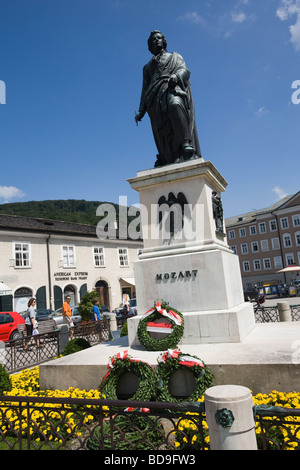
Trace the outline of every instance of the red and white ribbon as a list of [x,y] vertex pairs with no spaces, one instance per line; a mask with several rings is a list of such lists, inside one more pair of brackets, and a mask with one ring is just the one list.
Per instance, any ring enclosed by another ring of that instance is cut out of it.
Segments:
[[127,350],[123,351],[110,358],[108,363],[107,366],[108,371],[104,377],[103,376],[102,382],[108,377],[110,373],[114,366],[116,360],[127,360],[127,359],[131,362],[141,362],[146,364],[150,366],[154,372],[152,365],[138,358],[129,357]]
[[[192,357],[188,355],[182,355],[179,359],[178,364],[180,364],[189,367],[196,366],[205,367],[203,363],[200,359]],[[179,357],[181,353],[180,351],[168,349],[159,360],[159,362],[161,362],[165,363],[168,357],[169,358],[177,358]]]
[[171,310],[167,311],[167,310],[162,308],[161,303],[162,302],[158,302],[154,308],[152,308],[145,313],[142,317],[142,319],[147,317],[152,314],[155,310],[162,315],[169,318],[170,319],[177,325],[181,325],[182,323],[182,319],[179,314]]
[[133,412],[137,410],[143,413],[149,413],[150,411],[150,409],[148,408],[139,408],[129,407],[124,410],[126,412]]

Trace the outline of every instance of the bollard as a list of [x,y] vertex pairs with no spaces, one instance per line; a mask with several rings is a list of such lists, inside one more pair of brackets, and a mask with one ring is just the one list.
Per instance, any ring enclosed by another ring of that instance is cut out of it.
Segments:
[[211,450],[257,450],[257,443],[255,429],[255,423],[253,409],[253,401],[251,393],[249,389],[243,386],[227,385],[211,387],[205,391],[205,403],[206,417],[209,430],[210,442],[210,446]]
[[116,314],[112,312],[109,313],[110,323],[110,330],[112,331],[116,331],[118,329],[117,326]]
[[283,302],[278,302],[277,305],[280,321],[281,322],[288,322],[292,321],[291,312],[290,306],[288,302],[282,301]]
[[58,353],[61,354],[62,352],[69,340],[69,328],[67,324],[62,324],[64,325],[60,325],[59,329],[58,340]]

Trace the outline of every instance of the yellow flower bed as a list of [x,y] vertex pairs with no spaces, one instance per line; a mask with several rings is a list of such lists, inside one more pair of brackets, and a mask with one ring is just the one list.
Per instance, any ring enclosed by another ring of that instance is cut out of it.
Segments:
[[[46,440],[60,443],[65,441],[69,435],[80,436],[84,425],[90,423],[94,420],[93,410],[81,416],[80,423],[78,417],[80,413],[72,411],[71,404],[61,410],[58,404],[36,404],[30,411],[30,427],[29,431],[35,441]],[[12,390],[4,395],[11,396],[46,397],[69,398],[93,398],[97,399],[104,398],[98,390],[84,390],[72,387],[67,390],[40,390],[39,383],[39,368],[35,367],[11,376],[12,382]],[[291,423],[284,426],[274,426],[268,433],[275,441],[288,450],[300,449],[300,445],[295,439],[300,440],[300,417],[290,417],[285,419]],[[187,413],[191,415],[191,419],[178,419],[178,428],[173,430],[175,448],[182,449],[186,445],[200,448],[200,442],[196,424],[197,419],[193,420],[193,416],[197,417],[195,413]],[[0,403],[0,430],[6,435],[14,435],[13,430],[19,431],[21,428],[24,435],[28,432],[27,425],[27,410],[24,408],[21,421],[14,409],[10,408],[11,403]],[[259,393],[253,397],[253,405],[279,406],[294,409],[300,409],[300,393],[296,392],[287,393],[273,391],[269,394]],[[209,450],[209,434],[205,418],[202,422],[204,436],[205,448]],[[259,447],[261,440],[259,423],[256,423],[256,430]],[[267,422],[276,418],[263,418]],[[57,409],[52,412],[48,409],[52,407]],[[204,401],[203,397],[197,401]]]
[[[267,431],[267,435],[286,450],[300,450],[300,445],[298,441],[300,441],[300,416],[291,416],[280,420],[288,423],[278,426],[274,425]],[[253,397],[254,405],[258,405],[277,406],[292,409],[300,409],[300,393],[294,391],[294,392],[285,393],[274,390],[269,394],[265,394],[259,393]],[[260,424],[256,421],[256,432],[259,445],[261,441],[261,433]],[[276,416],[272,417],[264,417],[265,427],[268,425],[268,421],[276,421]],[[268,446],[269,449],[276,449],[275,445],[270,442],[269,441]]]
[[[273,425],[267,433],[269,438],[274,439],[274,442],[278,443],[280,447],[286,450],[300,450],[300,445],[297,441],[300,441],[300,417],[294,416],[283,420],[289,423],[279,426]],[[296,392],[285,393],[276,391],[273,391],[269,394],[265,394],[259,393],[253,397],[253,404],[256,405],[278,406],[287,408],[296,409],[300,409],[300,393]],[[175,436],[175,445],[178,449],[182,449],[186,446],[190,447],[192,445],[199,449],[201,448],[200,437],[197,431],[196,420],[180,419],[178,425],[178,429],[172,429]],[[202,422],[204,440],[204,449],[209,450],[209,435],[208,428],[205,418]],[[261,430],[259,422],[256,422],[256,431],[258,443],[258,447],[262,449]],[[275,444],[269,443],[267,445],[268,449],[276,449]],[[272,420],[275,421],[276,417],[264,418],[267,422]],[[203,397],[197,401],[205,401]],[[195,415],[195,413],[189,413],[187,414]]]
[[[67,405],[51,404],[36,403],[29,410],[30,415],[29,419],[30,427],[29,431],[27,427],[28,412],[26,408],[22,410],[22,420],[18,415],[18,410],[13,410],[12,405],[17,402],[9,402],[0,404],[0,430],[4,435],[11,436],[15,436],[14,431],[18,432],[22,429],[22,435],[26,436],[28,431],[36,442],[49,440],[54,442],[63,443],[71,434],[73,437],[82,435],[82,428],[87,424],[94,420],[92,409],[90,414],[87,413],[73,412],[71,405]],[[7,396],[45,397],[68,398],[78,398],[97,399],[104,398],[98,390],[81,390],[77,388],[71,387],[67,390],[40,390],[39,383],[39,368],[35,367],[11,376],[12,384],[12,390],[3,394]],[[103,410],[108,410],[104,406]],[[55,411],[50,410],[55,407]]]

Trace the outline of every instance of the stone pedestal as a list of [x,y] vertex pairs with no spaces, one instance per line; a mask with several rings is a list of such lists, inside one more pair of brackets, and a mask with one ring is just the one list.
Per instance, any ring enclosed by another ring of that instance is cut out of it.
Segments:
[[[174,164],[154,169],[138,172],[137,177],[129,180],[131,187],[139,192],[144,249],[134,267],[138,313],[142,314],[151,308],[157,299],[166,301],[184,315],[185,328],[181,344],[227,342],[239,342],[251,331],[255,324],[252,304],[244,303],[243,291],[238,257],[229,249],[224,231],[216,221],[213,209],[213,194],[220,195],[228,184],[212,164],[201,159],[197,159],[178,164]],[[138,344],[136,333],[139,317],[135,317],[128,322],[129,345]]]

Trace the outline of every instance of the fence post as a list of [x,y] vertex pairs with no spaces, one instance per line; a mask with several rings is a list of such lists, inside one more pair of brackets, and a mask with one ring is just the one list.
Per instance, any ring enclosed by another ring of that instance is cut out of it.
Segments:
[[255,423],[253,409],[253,401],[251,393],[249,389],[243,386],[227,385],[211,387],[205,391],[205,403],[206,417],[209,430],[210,442],[210,446],[211,450],[257,450],[257,443],[255,429]]
[[64,324],[60,326],[58,336],[58,345],[59,351],[58,349],[58,354],[62,354],[61,353],[68,342],[69,340],[69,328],[67,324]]
[[288,302],[282,301],[283,302],[278,302],[277,305],[279,316],[280,322],[288,322],[292,321],[291,311],[290,306]]

